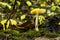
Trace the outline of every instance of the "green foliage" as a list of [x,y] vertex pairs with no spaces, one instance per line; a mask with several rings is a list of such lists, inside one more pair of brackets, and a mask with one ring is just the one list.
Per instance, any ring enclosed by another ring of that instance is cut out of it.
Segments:
[[55,2],[60,3],[60,0],[55,0]]
[[26,3],[28,6],[32,6],[32,3],[30,1],[26,1]]
[[45,17],[41,15],[39,16],[39,20],[40,26],[43,22],[44,24]]
[[54,38],[59,36],[60,38],[60,34],[54,33],[48,33],[47,32],[46,37]]
[[[8,28],[11,20],[11,25],[17,25],[17,22],[15,20],[10,19],[10,21],[9,19],[6,26],[7,30]],[[5,30],[5,24],[7,20],[2,20],[1,23],[3,26],[3,30]]]
[[21,2],[17,1],[18,6],[20,6]]
[[[19,28],[21,27],[17,25],[21,25],[21,24],[24,24],[23,27],[26,25],[24,23],[27,21],[32,21],[32,23],[29,22],[30,23],[28,26],[30,26],[30,24],[36,24],[34,22],[35,21],[35,14],[31,15],[31,9],[39,8],[38,10],[35,11],[33,10],[34,12],[33,13],[35,12],[36,13],[38,12],[40,15],[39,15],[39,29],[41,30],[39,32],[37,32],[35,30],[29,30],[29,31],[22,33],[22,35],[24,35],[24,36],[33,36],[36,37],[36,36],[41,36],[41,35],[43,36],[44,35],[52,37],[55,36],[56,37],[56,36],[60,36],[59,26],[60,27],[60,22],[59,21],[60,21],[60,0],[0,0],[0,18],[2,18],[2,19],[0,19],[0,23],[3,25],[3,30],[5,30],[5,24],[8,18],[9,18],[10,13],[12,13],[13,17],[12,19],[8,20],[6,27],[8,29],[8,27],[10,27],[11,25],[15,25],[11,27],[18,26],[18,28],[16,28],[20,30]],[[14,40],[19,40],[18,37],[16,37],[16,36],[19,36],[20,34],[19,31],[16,31],[16,30],[11,30],[11,31],[9,31],[12,35],[15,36],[14,38],[15,38]],[[45,11],[47,11],[43,15],[39,13],[43,13],[43,10],[42,11],[39,11],[39,9],[46,9]],[[5,33],[4,32],[0,32],[0,35],[2,34],[2,35],[5,35]],[[55,33],[53,33],[53,29],[55,29]],[[59,32],[56,32],[56,30],[59,31]],[[16,4],[15,4],[15,1],[16,1]],[[13,20],[13,19],[16,19],[16,20]],[[43,28],[43,29],[40,29],[40,28]],[[12,9],[14,9],[13,11]],[[48,30],[45,30],[48,29]],[[51,30],[52,30],[52,33]],[[23,22],[21,23],[21,22]],[[10,25],[10,24],[12,24]],[[44,28],[46,28],[44,29]],[[52,29],[52,28],[54,28]],[[47,32],[47,31],[49,31]],[[58,16],[59,15],[59,16]],[[27,23],[26,23],[27,24]],[[57,29],[58,29],[58,30]],[[22,40],[22,39],[21,40]]]
[[24,20],[26,17],[26,15],[23,15],[19,18],[22,20]]
[[31,30],[31,29],[26,32],[24,32],[23,31],[22,36],[27,36],[34,37],[38,37],[46,35],[47,32],[48,34],[48,30],[45,28],[39,28],[39,31],[38,32],[34,30]]
[[12,8],[9,4],[4,2],[0,2],[0,5],[7,6],[10,10]]
[[45,7],[46,6],[46,2],[45,2],[41,4],[41,7]]
[[53,11],[57,10],[56,9],[56,6],[52,6],[51,9]]
[[5,34],[3,30],[0,30],[0,36],[5,36]]
[[11,30],[10,33],[15,36],[19,36],[20,34],[20,32],[16,30]]
[[[2,20],[1,23],[3,26],[3,30],[5,30],[5,24],[7,20]],[[6,27],[7,29],[9,26],[9,22],[8,20]]]
[[20,38],[18,37],[14,37],[14,39],[12,40],[20,40]]
[[16,20],[10,19],[12,25],[17,25],[17,24]]
[[10,2],[14,3],[16,1],[14,0],[10,0]]
[[24,35],[28,36],[28,35],[32,36],[36,36],[36,33],[38,33],[34,30],[29,30],[28,32],[24,32]]

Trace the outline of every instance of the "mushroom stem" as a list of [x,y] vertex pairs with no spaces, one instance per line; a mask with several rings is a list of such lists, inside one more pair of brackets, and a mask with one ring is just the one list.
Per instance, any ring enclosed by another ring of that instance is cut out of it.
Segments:
[[35,26],[35,30],[38,31],[39,31],[38,26],[38,14],[36,14]]

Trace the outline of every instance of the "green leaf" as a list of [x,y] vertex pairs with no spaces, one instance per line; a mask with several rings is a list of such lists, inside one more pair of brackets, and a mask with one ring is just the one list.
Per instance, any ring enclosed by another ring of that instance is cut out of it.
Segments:
[[40,26],[44,21],[42,20],[45,20],[45,17],[41,15],[39,17]]
[[0,5],[7,6],[10,10],[11,8],[11,7],[8,3],[2,2],[0,2]]
[[15,36],[19,36],[20,32],[16,30],[11,30],[11,34],[13,34]]
[[42,3],[41,6],[41,7],[45,7],[46,5],[46,3]]
[[18,1],[17,2],[17,3],[19,7],[21,3]]
[[49,0],[46,0],[47,3]]
[[60,25],[60,22],[57,24]]
[[51,9],[53,11],[57,10],[56,9],[56,6],[52,6]]
[[10,0],[10,2],[14,3],[16,1],[14,0]]
[[26,15],[23,15],[19,18],[21,18],[21,20],[25,19]]
[[56,3],[60,2],[60,0],[55,0],[55,2],[58,2]]
[[25,3],[29,6],[31,6],[33,4],[29,1],[28,1]]
[[[15,20],[11,19],[9,20],[8,21],[6,27],[8,29],[10,21],[11,21],[11,25],[16,25],[17,23]],[[7,20],[7,19],[3,20],[2,19],[1,23],[3,26],[4,31],[5,29],[5,24]]]
[[17,25],[17,22],[15,20],[11,19],[10,20],[12,25]]
[[9,5],[6,6],[10,9],[11,9],[11,6]]
[[[5,30],[5,24],[7,20],[5,19],[6,20],[2,20],[1,23],[3,26],[3,30]],[[6,26],[7,30],[9,26],[9,21],[8,21]]]

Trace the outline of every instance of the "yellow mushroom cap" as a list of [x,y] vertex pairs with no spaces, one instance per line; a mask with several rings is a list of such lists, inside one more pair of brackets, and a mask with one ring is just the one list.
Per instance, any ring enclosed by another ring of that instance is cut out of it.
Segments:
[[39,9],[41,8],[36,8],[32,10],[31,9],[31,14],[42,14],[46,12],[46,9],[41,9],[43,8]]

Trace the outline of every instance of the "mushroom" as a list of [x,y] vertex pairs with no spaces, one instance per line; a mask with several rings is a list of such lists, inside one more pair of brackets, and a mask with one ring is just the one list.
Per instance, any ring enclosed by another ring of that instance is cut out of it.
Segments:
[[31,14],[35,14],[36,15],[35,26],[35,30],[38,31],[39,31],[38,26],[38,20],[39,14],[44,14],[46,11],[46,9],[41,9],[43,8],[39,9],[41,8],[36,8],[32,10],[31,9]]

